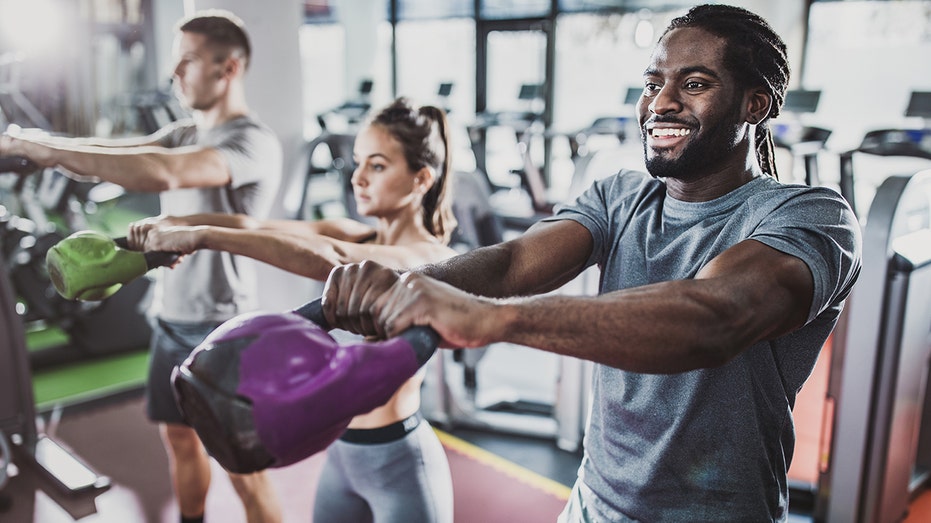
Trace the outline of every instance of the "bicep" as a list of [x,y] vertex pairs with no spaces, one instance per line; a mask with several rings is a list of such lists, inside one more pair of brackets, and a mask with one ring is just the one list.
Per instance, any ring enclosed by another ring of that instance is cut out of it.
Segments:
[[213,187],[226,185],[231,182],[230,170],[226,160],[220,151],[214,148],[197,146],[185,146],[169,149],[163,153],[169,171],[176,179],[178,186],[182,188]]
[[814,283],[812,273],[807,264],[799,258],[785,253],[754,240],[745,240],[720,254],[698,272],[695,279],[705,281],[717,291],[729,295],[738,313],[745,315],[744,326],[753,332],[755,339],[770,339],[786,334],[805,325],[813,299]]
[[537,223],[520,237],[513,241],[512,274],[524,292],[546,292],[557,289],[577,276],[586,267],[594,246],[594,242],[590,231],[576,220],[563,220]]

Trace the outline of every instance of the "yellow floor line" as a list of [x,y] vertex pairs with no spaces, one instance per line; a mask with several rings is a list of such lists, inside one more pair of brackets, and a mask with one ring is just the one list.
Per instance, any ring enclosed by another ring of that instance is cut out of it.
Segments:
[[443,445],[493,468],[531,486],[563,500],[567,500],[571,492],[570,488],[556,481],[540,475],[470,443],[435,428],[433,428]]

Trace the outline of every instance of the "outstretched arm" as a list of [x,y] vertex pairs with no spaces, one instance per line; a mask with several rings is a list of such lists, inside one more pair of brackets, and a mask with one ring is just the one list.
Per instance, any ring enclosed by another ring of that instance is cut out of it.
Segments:
[[79,178],[99,179],[120,185],[130,190],[144,192],[160,192],[176,188],[220,186],[230,182],[229,170],[222,156],[216,149],[199,146],[189,146],[174,148],[166,148],[154,144],[154,139],[139,139],[135,141],[96,141],[94,145],[88,145],[85,140],[64,138],[48,139],[21,138],[4,135],[0,137],[0,156],[25,156],[42,167],[60,167]]
[[[310,232],[308,228],[290,227],[298,223],[272,222],[270,228],[268,222],[254,221],[260,227],[240,228],[212,225],[161,225],[153,227],[138,225],[131,227],[130,244],[143,250],[189,253],[202,249],[219,250],[250,257],[296,274],[319,280],[325,280],[330,271],[338,265],[370,259],[397,268],[417,266],[449,256],[453,251],[441,245],[424,242],[406,245],[382,245],[339,239],[362,235],[357,223],[353,222],[346,230],[340,229],[338,222],[328,222],[317,227],[318,231],[329,230],[337,237],[327,236],[318,232]],[[211,220],[215,215],[204,215]],[[234,214],[230,220],[238,218]]]
[[329,321],[377,330],[381,336],[392,337],[412,325],[431,325],[451,346],[478,347],[494,342],[512,342],[638,372],[669,373],[722,365],[759,340],[777,337],[803,326],[812,300],[813,278],[805,262],[749,239],[725,251],[702,269],[694,279],[664,282],[593,297],[545,296],[502,299],[480,297],[416,272],[393,279],[377,268],[368,268],[367,278],[389,288],[385,293],[373,293],[365,319],[346,320],[347,316],[359,318],[346,312],[364,301],[355,294],[344,296],[340,290],[348,286],[339,279],[341,268],[332,273],[324,297]]
[[[274,231],[299,235],[317,234],[348,242],[359,243],[373,237],[374,229],[369,225],[347,218],[337,218],[313,221],[278,219],[259,219],[250,215],[221,213],[201,213],[181,216],[163,215],[147,218],[134,222],[130,226],[132,245],[138,250],[154,250],[146,246],[147,237],[152,229],[176,226],[212,226],[229,228]],[[152,238],[148,238],[149,246],[154,242],[156,233],[152,233]],[[196,247],[190,246],[182,250],[190,250]]]
[[[574,221],[563,220],[555,222],[540,222],[516,239],[493,246],[477,249],[436,264],[418,268],[416,273],[446,282],[447,286],[465,291],[471,295],[499,297],[536,294],[557,289],[579,274],[585,267],[593,247],[592,237],[586,228]],[[384,302],[400,275],[369,263],[338,267],[330,274],[324,294],[324,310],[330,323],[351,331],[363,334],[385,336],[385,325],[373,316],[374,309]],[[480,323],[482,318],[474,318]]]

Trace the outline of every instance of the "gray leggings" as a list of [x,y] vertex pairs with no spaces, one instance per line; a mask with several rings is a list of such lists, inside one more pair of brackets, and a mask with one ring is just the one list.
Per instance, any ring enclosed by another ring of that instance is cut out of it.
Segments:
[[415,429],[398,439],[384,443],[352,443],[339,439],[328,447],[326,460],[319,482],[314,505],[314,521],[320,523],[394,523],[451,523],[453,519],[452,484],[448,461],[441,443],[428,423],[423,421]]

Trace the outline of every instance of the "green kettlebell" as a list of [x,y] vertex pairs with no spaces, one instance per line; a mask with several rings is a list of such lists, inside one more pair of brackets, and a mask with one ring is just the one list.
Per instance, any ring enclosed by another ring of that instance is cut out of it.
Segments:
[[80,231],[72,234],[49,249],[46,256],[46,263],[49,276],[57,292],[66,299],[85,301],[97,301],[102,300],[114,294],[126,283],[146,273],[150,269],[144,253],[122,248],[112,239],[103,234],[93,231]]

